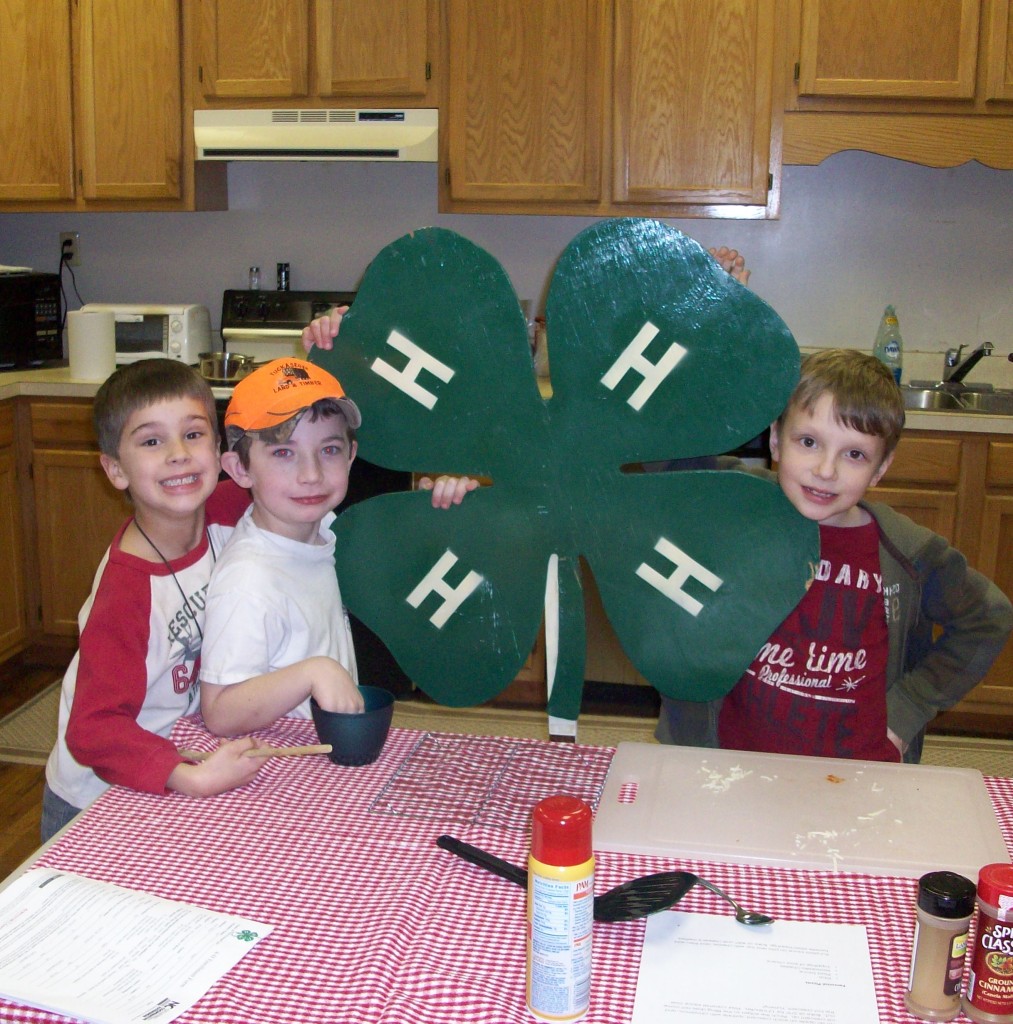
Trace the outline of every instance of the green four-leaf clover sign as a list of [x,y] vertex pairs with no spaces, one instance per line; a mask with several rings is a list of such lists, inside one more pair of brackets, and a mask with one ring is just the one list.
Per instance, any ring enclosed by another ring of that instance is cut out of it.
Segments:
[[390,244],[372,262],[332,350],[313,357],[337,375],[363,412],[359,451],[365,459],[394,469],[488,476],[493,481],[449,510],[433,510],[427,493],[383,494],[343,512],[336,521],[338,574],[348,607],[382,638],[413,681],[442,704],[470,706],[493,697],[511,681],[533,647],[545,607],[550,684],[548,711],[553,718],[574,721],[579,713],[586,645],[580,559],[594,574],[606,612],[632,664],[666,696],[703,701],[725,694],[802,595],[818,555],[818,528],[797,515],[775,484],[743,473],[690,470],[642,473],[635,464],[721,453],[752,439],[779,415],[798,377],[799,351],[785,324],[765,303],[726,275],[696,243],[658,222],[628,219],[600,222],[578,235],[565,250],[553,275],[546,308],[552,395],[544,400],[537,389],[520,305],[504,271],[488,253],[447,229],[421,229]]

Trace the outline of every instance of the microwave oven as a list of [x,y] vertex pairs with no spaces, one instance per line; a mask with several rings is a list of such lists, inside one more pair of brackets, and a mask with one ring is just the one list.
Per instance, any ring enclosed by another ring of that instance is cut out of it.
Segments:
[[60,282],[58,274],[42,273],[18,273],[0,276],[0,369],[37,368],[63,361],[62,316]]
[[212,338],[209,312],[206,306],[192,304],[160,305],[155,304],[139,305],[112,303],[90,303],[81,307],[83,312],[111,311],[114,315],[115,333],[116,363],[120,365],[154,357],[165,357],[193,365],[197,364],[201,353],[212,351]]

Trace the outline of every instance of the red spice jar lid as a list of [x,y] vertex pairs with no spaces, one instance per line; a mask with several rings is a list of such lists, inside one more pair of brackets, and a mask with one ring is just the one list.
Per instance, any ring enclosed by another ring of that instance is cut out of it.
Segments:
[[1013,864],[1007,863],[996,863],[983,866],[980,870],[978,884],[978,898],[983,902],[1004,910],[1003,917],[1013,908]]
[[592,816],[589,806],[577,797],[558,795],[543,799],[534,807],[532,823],[531,855],[542,863],[563,867],[581,864],[593,857],[591,828]]

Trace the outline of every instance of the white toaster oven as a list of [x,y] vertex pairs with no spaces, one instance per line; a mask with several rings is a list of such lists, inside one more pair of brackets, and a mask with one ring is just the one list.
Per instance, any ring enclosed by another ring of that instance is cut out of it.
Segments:
[[116,343],[116,363],[122,364],[159,356],[175,359],[191,365],[198,364],[200,354],[213,350],[209,311],[206,306],[193,304],[159,305],[155,304],[141,305],[110,303],[88,303],[81,308],[83,312],[112,311],[114,315]]

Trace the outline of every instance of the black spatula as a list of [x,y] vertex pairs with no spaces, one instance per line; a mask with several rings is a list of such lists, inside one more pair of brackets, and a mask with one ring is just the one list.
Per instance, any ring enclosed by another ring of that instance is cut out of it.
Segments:
[[[643,876],[617,886],[594,899],[594,920],[610,922],[634,920],[670,908],[699,880],[695,874],[682,871],[670,871]],[[440,835],[436,841],[438,846],[521,886],[527,887],[528,875],[526,870],[449,835]]]

